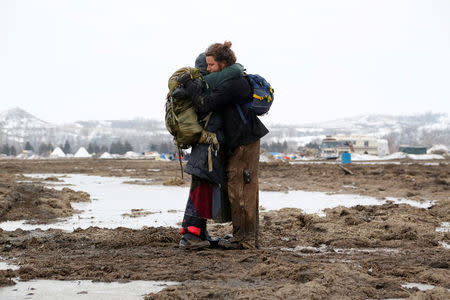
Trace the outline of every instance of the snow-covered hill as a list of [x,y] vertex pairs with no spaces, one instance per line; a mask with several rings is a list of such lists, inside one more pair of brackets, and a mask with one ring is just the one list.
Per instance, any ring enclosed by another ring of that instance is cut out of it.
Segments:
[[123,142],[126,140],[130,142],[135,150],[140,151],[147,150],[149,143],[153,143],[170,142],[172,138],[169,135],[163,122],[159,121],[138,119],[126,121],[79,121],[74,123],[62,124],[54,124],[43,121],[23,110],[19,107],[0,113],[0,144],[5,144],[22,146],[28,141],[36,150],[41,143],[50,143],[55,146],[64,144],[67,140],[72,147],[76,149],[81,146],[87,146],[88,143],[95,143],[108,146],[113,142],[120,140]]
[[52,131],[53,127],[52,125],[35,117],[22,109],[18,108],[14,108],[7,111],[0,113],[0,142],[4,142],[7,141],[11,143],[17,142],[18,143],[22,143],[32,137],[37,136],[46,135],[50,131]]
[[20,108],[14,108],[7,111],[0,113],[0,125],[5,129],[29,128],[48,127],[49,125],[48,123],[37,118]]
[[[130,142],[134,150],[139,152],[148,150],[150,144],[159,144],[163,142],[171,142],[172,138],[168,133],[163,121],[143,119],[98,121],[80,121],[68,124],[54,124],[43,121],[19,108],[16,108],[0,113],[0,144],[11,144],[22,145],[28,141],[37,149],[40,143],[51,143],[55,146],[64,144],[67,139],[74,149],[92,142],[108,146],[113,142],[126,140]],[[270,115],[262,117],[262,121],[268,125],[270,133],[262,139],[264,143],[282,142],[286,141],[292,148],[323,138],[327,135],[340,134],[358,134],[390,139],[395,144],[405,144],[431,146],[435,144],[442,144],[450,147],[450,119],[448,115],[437,113],[425,113],[416,115],[402,116],[376,115],[365,115],[352,118],[338,119],[326,122],[295,125],[270,124]]]
[[275,125],[270,126],[270,132],[264,139],[265,143],[282,142],[287,141],[291,146],[298,145],[303,145],[314,140],[321,139],[328,135],[344,134],[349,135],[366,135],[378,138],[389,138],[393,143],[393,145],[405,144],[431,146],[437,143],[450,145],[450,119],[448,115],[437,113],[425,113],[416,115],[402,116],[376,115],[365,115],[348,118],[338,119],[330,121],[318,123],[310,123],[297,126]]

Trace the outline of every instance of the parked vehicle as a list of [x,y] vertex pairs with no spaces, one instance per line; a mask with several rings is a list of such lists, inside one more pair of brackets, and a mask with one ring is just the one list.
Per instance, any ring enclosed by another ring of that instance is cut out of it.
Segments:
[[333,137],[329,136],[327,136],[322,142],[320,149],[321,149],[321,157],[324,159],[334,159],[338,158],[341,154],[345,152],[349,152],[349,153],[353,152],[352,142],[348,140],[339,140]]

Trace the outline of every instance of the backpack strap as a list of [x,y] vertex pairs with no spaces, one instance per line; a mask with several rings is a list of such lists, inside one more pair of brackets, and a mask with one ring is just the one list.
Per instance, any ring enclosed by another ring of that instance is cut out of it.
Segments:
[[181,155],[182,151],[180,147],[177,147],[178,149],[179,163],[180,161],[181,176],[182,180],[184,180],[183,172],[183,168],[181,159]]
[[[249,84],[252,91],[252,94],[254,98],[255,96],[253,89],[254,89],[252,84],[248,75],[245,71],[241,73],[241,76],[245,78]],[[239,104],[235,104],[235,105],[244,124],[247,124],[247,121],[244,115],[241,107]],[[252,105],[253,98],[252,101],[249,102],[244,104],[244,106],[248,109],[249,109],[253,106]]]
[[247,124],[247,121],[245,117],[239,104],[235,104],[236,107],[242,120],[244,124]]
[[206,130],[208,124],[212,114],[212,112],[211,112],[203,119],[201,120],[205,122],[205,123],[203,127],[204,130]]

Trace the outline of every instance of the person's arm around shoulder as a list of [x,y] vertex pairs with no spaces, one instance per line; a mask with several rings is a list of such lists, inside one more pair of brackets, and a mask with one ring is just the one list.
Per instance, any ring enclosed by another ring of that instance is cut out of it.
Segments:
[[215,89],[209,93],[205,93],[196,99],[195,104],[199,112],[218,112],[222,110],[228,104],[232,103],[233,100],[231,86],[226,82]]
[[231,80],[225,82],[213,90],[211,91],[203,91],[193,80],[185,84],[187,92],[192,99],[196,108],[198,113],[216,112],[221,111],[225,106],[233,101],[233,90]]

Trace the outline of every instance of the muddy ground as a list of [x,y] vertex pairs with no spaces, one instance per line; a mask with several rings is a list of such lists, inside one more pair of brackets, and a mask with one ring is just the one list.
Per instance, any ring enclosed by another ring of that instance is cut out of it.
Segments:
[[[335,164],[314,164],[262,163],[260,169],[260,185],[262,190],[288,191],[297,189],[301,190],[359,194],[377,197],[405,197],[419,201],[434,200],[435,204],[427,209],[389,203],[381,206],[358,206],[351,208],[338,207],[327,211],[326,217],[304,214],[298,209],[283,209],[277,212],[263,212],[260,219],[261,247],[257,250],[228,251],[215,249],[188,252],[178,249],[179,233],[175,228],[112,229],[92,228],[70,232],[58,230],[0,231],[0,256],[4,259],[11,259],[21,267],[17,270],[0,271],[0,285],[11,284],[10,278],[33,279],[88,279],[100,281],[156,280],[179,281],[180,285],[168,287],[156,294],[148,294],[147,299],[210,298],[270,299],[275,298],[300,299],[380,299],[386,298],[450,299],[450,250],[442,246],[450,244],[450,233],[435,231],[444,222],[450,222],[450,161],[435,161],[431,164],[404,160],[400,164],[353,164],[345,166],[354,174],[348,174]],[[89,194],[65,188],[62,192],[43,186],[41,182],[24,177],[28,173],[79,173],[107,176],[130,176],[132,182],[141,178],[151,179],[150,184],[178,183],[189,185],[189,175],[182,181],[173,179],[180,176],[179,164],[144,160],[111,160],[77,159],[73,160],[0,160],[0,221],[26,219],[35,223],[44,223],[75,213],[70,205],[70,201],[89,201]],[[401,286],[409,281],[434,285],[434,289],[423,292]],[[230,224],[212,224],[209,233],[220,236],[230,232]]]

